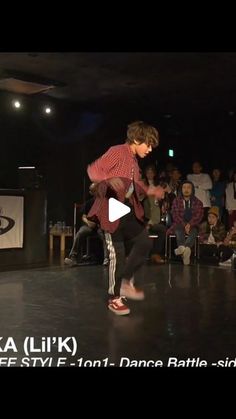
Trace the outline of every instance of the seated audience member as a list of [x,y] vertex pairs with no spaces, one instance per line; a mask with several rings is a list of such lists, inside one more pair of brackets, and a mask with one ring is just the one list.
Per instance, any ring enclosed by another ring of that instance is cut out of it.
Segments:
[[99,226],[95,221],[88,220],[87,215],[91,208],[95,200],[96,192],[96,183],[91,183],[89,190],[91,195],[94,197],[85,202],[84,206],[81,208],[82,220],[82,225],[79,229],[75,236],[72,247],[70,251],[69,255],[64,262],[66,265],[73,266],[77,265],[78,261],[78,254],[80,249],[81,241],[85,238],[95,233],[96,233],[101,240],[103,244],[104,260],[102,265],[107,266],[109,263],[109,257],[108,250],[106,244],[104,233],[99,227]]
[[145,217],[147,221],[147,229],[149,235],[157,235],[158,237],[153,239],[153,246],[152,250],[151,259],[154,263],[161,264],[165,263],[163,258],[165,246],[166,228],[161,222],[160,208],[157,201],[152,197],[148,197],[143,201],[144,211]]
[[183,181],[181,186],[179,196],[173,200],[171,215],[172,214],[173,223],[169,229],[168,228],[167,234],[176,234],[177,247],[174,254],[182,256],[183,261],[184,265],[189,265],[190,262],[191,250],[194,245],[195,240],[198,234],[198,228],[203,216],[203,207],[202,203],[199,199],[195,197],[195,193],[194,186],[191,181],[185,180],[187,181]]
[[229,228],[232,228],[233,225],[236,220],[236,170],[234,170],[231,177],[231,182],[227,185],[225,193],[226,193],[226,207],[228,214],[228,218]]
[[192,182],[195,188],[195,196],[203,203],[204,213],[204,220],[208,219],[207,218],[208,210],[211,206],[210,197],[210,191],[212,188],[212,182],[210,176],[206,173],[202,173],[202,168],[203,170],[201,163],[197,161],[195,161],[192,166],[193,172],[192,174],[187,174],[187,179]]
[[158,184],[158,179],[156,166],[153,164],[149,164],[151,165],[146,166],[144,170],[144,176],[143,180],[146,185],[153,186],[157,186]]
[[172,193],[174,193],[175,196],[179,195],[178,194],[181,183],[181,174],[180,170],[176,167],[173,167],[171,171],[170,172],[170,179],[168,183]]
[[[144,214],[147,221],[147,229],[149,235],[158,235],[158,237],[153,239],[153,246],[152,250],[151,259],[154,263],[161,264],[165,262],[163,258],[165,246],[166,227],[161,223],[161,210],[159,205],[159,201],[153,196],[148,196],[143,200]],[[155,186],[158,184],[157,179],[157,174],[155,166],[151,165],[147,166],[144,172],[145,174],[144,181],[147,185],[151,185]]]
[[208,212],[208,220],[202,223],[201,223],[199,231],[200,253],[200,259],[206,259],[214,257],[220,264],[230,261],[233,251],[225,242],[226,234],[225,228],[224,224],[220,221],[219,216],[219,207],[211,207]]
[[212,172],[211,179],[212,177],[212,188],[210,191],[210,197],[211,205],[219,208],[219,218],[221,221],[222,214],[223,216],[223,211],[225,203],[225,194],[226,182],[222,180],[221,179],[221,170],[217,168],[214,168]]
[[226,237],[224,241],[224,244],[230,246],[232,248],[236,248],[236,221],[234,221],[234,225],[231,228],[229,232],[228,232]]
[[160,204],[161,208],[161,217],[164,221],[166,226],[170,227],[172,223],[172,219],[171,214],[172,204],[174,200],[178,195],[179,190],[181,183],[181,174],[177,167],[173,167],[171,171],[169,173],[169,181],[167,185],[165,190],[166,190],[164,198],[161,202]]

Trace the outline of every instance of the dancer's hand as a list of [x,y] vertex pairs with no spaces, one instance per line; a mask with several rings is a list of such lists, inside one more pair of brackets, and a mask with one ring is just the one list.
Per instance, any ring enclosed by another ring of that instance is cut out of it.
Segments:
[[163,188],[160,186],[150,186],[147,192],[147,195],[156,196],[154,197],[158,200],[164,199],[165,192],[164,188]]
[[124,189],[124,185],[123,181],[119,178],[113,177],[115,178],[112,178],[107,181],[114,191],[118,192]]

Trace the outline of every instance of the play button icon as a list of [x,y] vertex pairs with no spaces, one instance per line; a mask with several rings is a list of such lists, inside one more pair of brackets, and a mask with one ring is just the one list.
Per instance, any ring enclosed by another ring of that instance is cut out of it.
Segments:
[[129,207],[126,205],[113,198],[110,198],[109,200],[108,213],[108,217],[110,222],[113,222],[129,213],[131,211],[130,207]]

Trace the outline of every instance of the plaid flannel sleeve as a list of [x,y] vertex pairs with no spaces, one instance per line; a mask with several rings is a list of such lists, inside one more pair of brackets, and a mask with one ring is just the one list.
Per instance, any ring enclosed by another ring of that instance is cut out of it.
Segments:
[[174,224],[180,224],[184,225],[183,216],[183,210],[180,205],[180,202],[178,198],[174,199],[171,212]]
[[115,168],[115,167],[118,163],[119,162],[120,154],[119,150],[115,149],[112,146],[107,152],[88,166],[87,171],[89,177],[91,181],[96,182],[100,182],[109,178],[109,174],[111,170]]
[[193,215],[189,223],[191,227],[193,227],[199,225],[203,217],[204,210],[203,209],[203,205],[201,201],[200,200],[196,200],[198,201],[195,201],[192,209],[193,213]]

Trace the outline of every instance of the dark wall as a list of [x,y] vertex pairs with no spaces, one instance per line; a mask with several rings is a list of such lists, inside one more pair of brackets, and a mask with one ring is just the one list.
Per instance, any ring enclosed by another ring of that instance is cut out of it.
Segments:
[[[83,195],[84,175],[86,165],[84,159],[84,141],[87,134],[80,129],[83,112],[69,104],[58,101],[49,101],[38,97],[32,98],[22,97],[23,106],[22,110],[13,109],[11,105],[13,95],[1,94],[0,99],[1,160],[0,175],[0,188],[18,188],[18,166],[35,165],[42,177],[42,187],[46,189],[48,194],[48,217],[54,221],[66,219],[69,213],[73,213],[72,205],[74,201],[81,201]],[[54,112],[49,116],[42,114],[41,109],[43,103],[50,103]]]
[[[168,148],[173,148],[175,152],[174,163],[178,165],[185,174],[191,171],[191,165],[194,160],[198,159],[202,161],[205,171],[209,171],[215,166],[219,166],[226,170],[235,165],[234,140],[236,136],[236,117],[225,112],[197,114],[187,114],[179,109],[177,114],[169,118],[163,116],[163,110],[156,108],[154,103],[143,101],[143,105],[132,103],[113,102],[109,106],[101,103],[78,105],[72,104],[62,101],[50,99],[46,96],[22,97],[23,105],[22,111],[14,110],[11,105],[13,95],[5,93],[0,93],[0,139],[1,149],[0,188],[18,188],[18,175],[17,166],[22,165],[35,165],[43,177],[42,186],[47,192],[48,200],[48,221],[65,220],[68,224],[72,224],[73,214],[73,202],[83,202],[90,182],[85,171],[88,164],[103,153],[110,146],[125,141],[126,129],[129,122],[139,119],[145,120],[158,128],[160,133],[160,146],[146,159],[139,163],[142,167],[151,162],[156,162],[159,168],[164,167],[169,160],[168,155]],[[43,104],[51,105],[53,110],[50,116],[41,114]]]

